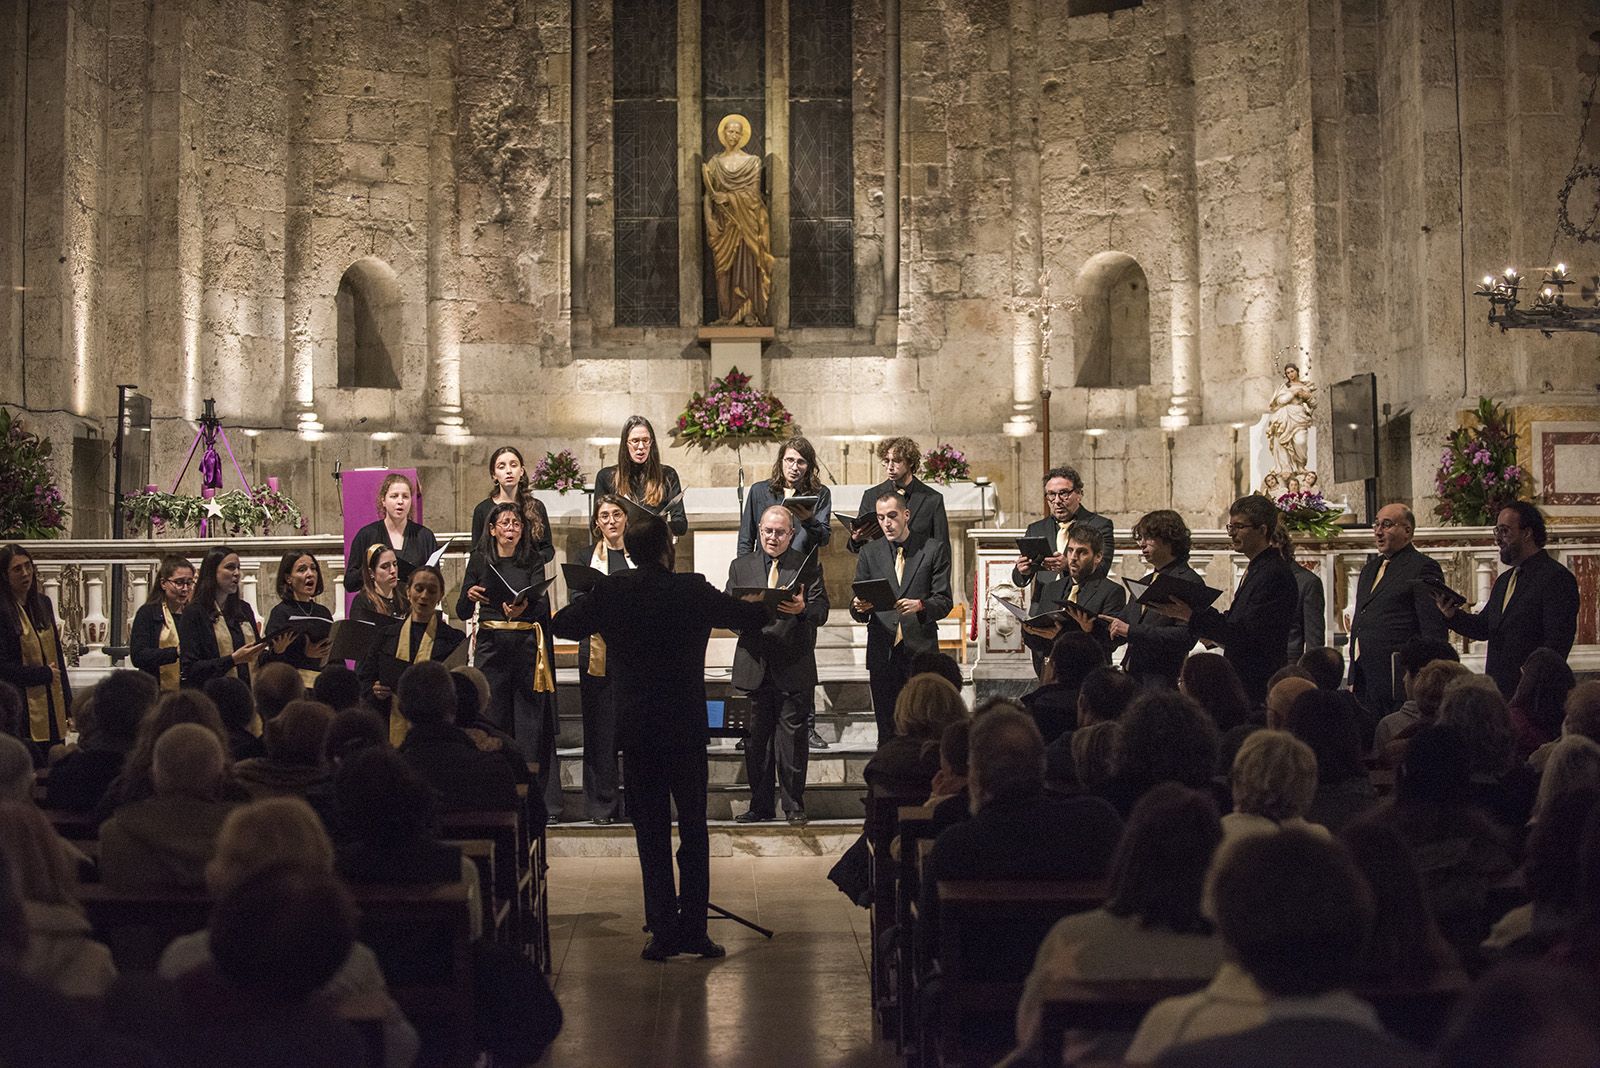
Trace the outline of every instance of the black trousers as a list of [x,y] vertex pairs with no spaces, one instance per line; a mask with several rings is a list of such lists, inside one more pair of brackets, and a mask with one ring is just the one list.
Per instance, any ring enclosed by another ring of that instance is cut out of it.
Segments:
[[775,815],[774,771],[784,811],[788,814],[804,810],[804,795],[809,753],[807,733],[814,706],[814,686],[801,691],[783,691],[771,686],[765,686],[751,693],[752,711],[745,757],[747,777],[751,790],[751,812],[766,816]]
[[476,665],[484,674],[490,685],[490,700],[484,715],[499,728],[514,736],[527,759],[538,763],[540,768],[535,784],[541,793],[550,814],[559,816],[564,804],[556,752],[557,724],[555,694],[536,692],[533,688],[533,673],[536,660],[535,631],[483,629],[477,634]]
[[620,814],[621,805],[618,795],[619,773],[617,735],[617,713],[609,679],[604,676],[592,676],[585,673],[579,676],[583,727],[582,779],[587,814],[590,819],[615,818]]
[[896,734],[894,722],[894,706],[901,690],[910,677],[910,665],[914,654],[902,643],[893,647],[888,664],[869,671],[869,684],[880,746]]
[[[646,922],[653,933],[689,941],[705,936],[709,896],[709,843],[706,818],[708,761],[705,749],[669,752],[643,748],[629,748],[623,754],[631,814],[642,876]],[[678,879],[675,891],[671,848],[672,808],[676,805],[680,843],[677,853]]]

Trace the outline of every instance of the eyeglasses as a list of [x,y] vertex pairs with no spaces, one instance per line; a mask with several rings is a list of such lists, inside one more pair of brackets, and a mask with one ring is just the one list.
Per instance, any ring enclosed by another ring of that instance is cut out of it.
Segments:
[[1064,499],[1081,494],[1081,489],[1074,489],[1059,491],[1045,491],[1044,497],[1048,500]]
[[1230,523],[1225,526],[1226,533],[1233,534],[1259,527],[1264,526],[1264,524],[1256,523]]
[[169,578],[163,581],[180,588],[192,587],[196,584],[196,580],[192,578],[182,579]]
[[1390,519],[1384,519],[1373,522],[1373,529],[1381,531],[1403,526],[1400,522]]
[[1494,534],[1497,539],[1511,537],[1520,532],[1521,527],[1510,527],[1502,525],[1497,525],[1494,529]]

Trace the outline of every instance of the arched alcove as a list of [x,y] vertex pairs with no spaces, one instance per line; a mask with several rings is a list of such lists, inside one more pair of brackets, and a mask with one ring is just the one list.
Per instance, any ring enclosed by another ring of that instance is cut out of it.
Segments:
[[1133,257],[1121,252],[1103,252],[1089,259],[1077,277],[1076,290],[1080,303],[1075,319],[1075,385],[1079,387],[1128,388],[1151,383],[1151,359],[1148,282],[1144,271]]
[[400,294],[394,271],[383,261],[374,257],[364,257],[350,266],[341,278],[336,295],[337,329],[338,384],[340,388],[365,388],[398,389],[400,384],[397,370],[402,332]]

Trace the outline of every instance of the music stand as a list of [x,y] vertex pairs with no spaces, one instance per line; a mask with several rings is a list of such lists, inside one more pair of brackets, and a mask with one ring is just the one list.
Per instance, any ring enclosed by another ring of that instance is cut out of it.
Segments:
[[[752,705],[750,697],[746,695],[730,694],[726,699],[707,699],[708,736],[720,738],[742,738],[746,736]],[[731,920],[759,933],[769,939],[775,935],[773,931],[715,903],[708,901],[709,918],[722,918]]]

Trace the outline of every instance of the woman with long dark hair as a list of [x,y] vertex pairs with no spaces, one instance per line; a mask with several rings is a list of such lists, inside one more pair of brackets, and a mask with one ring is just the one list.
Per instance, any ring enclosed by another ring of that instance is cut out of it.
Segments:
[[[217,546],[208,551],[202,562],[193,600],[178,619],[182,685],[197,688],[214,677],[231,676],[249,684],[251,666],[267,648],[251,606],[239,596],[241,569],[239,554],[228,546]],[[279,636],[278,644],[287,649],[291,635]]]
[[434,531],[413,520],[415,488],[408,476],[391,472],[381,482],[376,501],[377,519],[358,530],[351,544],[344,580],[346,592],[355,593],[361,591],[362,569],[368,548],[374,544],[386,544],[395,550],[400,559],[414,566],[422,566],[438,547]]
[[32,557],[21,545],[9,544],[0,549],[0,568],[8,586],[8,596],[0,597],[0,679],[13,684],[23,696],[27,708],[30,736],[36,744],[47,745],[63,740],[68,732],[72,697],[61,636],[51,604],[40,590]]
[[177,621],[192,600],[196,582],[195,570],[192,562],[183,555],[167,554],[160,562],[146,602],[135,614],[130,631],[130,657],[134,666],[157,679],[162,692],[178,690],[181,681],[180,644]]
[[351,603],[348,615],[350,620],[384,626],[405,617],[409,609],[400,579],[399,556],[391,546],[378,543],[369,546],[365,554],[360,593]]
[[[599,634],[581,640],[578,657],[584,747],[582,776],[587,814],[595,824],[611,824],[620,812],[615,705],[606,668],[605,642]],[[607,575],[634,567],[625,550],[623,539],[627,524],[627,512],[620,498],[608,495],[598,499],[594,527],[595,540],[575,560]],[[583,596],[583,592],[571,591],[568,602],[575,602]]]
[[368,705],[388,720],[388,736],[392,745],[399,746],[409,727],[403,717],[392,713],[392,690],[380,680],[381,667],[388,658],[410,663],[448,659],[465,640],[465,633],[445,623],[438,610],[447,589],[442,575],[437,568],[422,566],[413,571],[406,586],[409,609],[403,620],[390,623],[370,655],[358,667],[363,696]]
[[[556,714],[553,637],[550,631],[550,600],[543,590],[534,595],[527,591],[541,582],[545,568],[526,535],[521,510],[513,503],[496,504],[488,516],[484,534],[469,559],[455,613],[461,620],[478,619],[474,662],[490,682],[490,702],[483,715],[499,728],[512,734],[530,761],[539,763],[539,782],[553,823],[561,812],[560,778],[555,765]],[[522,590],[514,602],[505,598]]]
[[826,546],[831,538],[831,491],[818,477],[818,464],[815,449],[805,437],[795,436],[781,442],[769,479],[752,485],[744,500],[738,539],[738,555],[744,555],[756,549],[759,520],[769,506],[784,503],[786,498],[814,496],[818,499],[813,507],[790,506],[796,523],[792,548],[803,553]]
[[[675,468],[661,463],[658,441],[652,425],[645,417],[635,414],[626,419],[622,432],[617,464],[600,470],[595,481],[595,499],[610,494],[625,497],[654,510],[682,495],[682,486]],[[686,513],[681,499],[661,514],[671,534],[680,537],[689,530]]]
[[332,610],[315,601],[324,591],[325,586],[320,564],[311,552],[291,549],[282,556],[277,573],[276,587],[279,600],[269,614],[265,633],[272,634],[286,631],[291,636],[283,650],[272,646],[263,654],[262,663],[284,661],[296,669],[308,689],[315,683],[331,646],[330,635],[314,641],[310,628],[321,628],[304,620],[323,620],[332,625]]
[[501,446],[490,453],[489,466],[492,481],[490,494],[474,508],[471,527],[472,544],[475,548],[481,541],[491,512],[497,504],[513,504],[518,507],[524,523],[524,536],[533,542],[535,553],[543,564],[554,560],[555,552],[547,510],[533,494],[524,460],[519,450],[512,446]]

